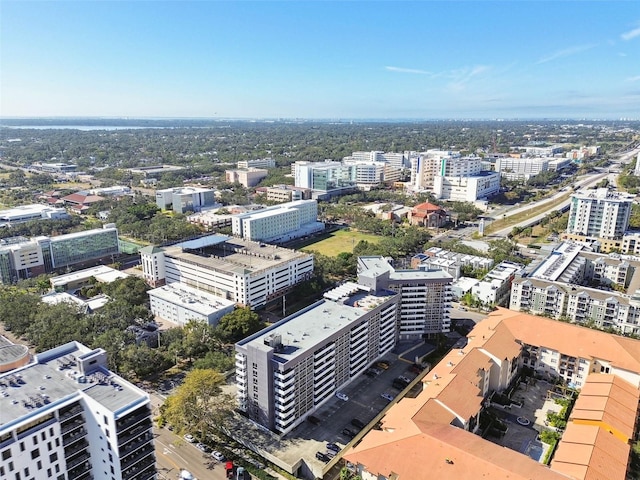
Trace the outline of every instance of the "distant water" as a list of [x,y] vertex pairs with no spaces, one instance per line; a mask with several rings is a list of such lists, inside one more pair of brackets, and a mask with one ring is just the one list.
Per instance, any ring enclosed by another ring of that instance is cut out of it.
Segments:
[[106,131],[123,130],[150,129],[170,128],[172,127],[158,127],[136,126],[99,126],[77,125],[26,125],[16,126],[0,125],[0,128],[15,129],[24,129],[47,130],[51,129],[54,130],[70,130],[91,131],[102,130]]

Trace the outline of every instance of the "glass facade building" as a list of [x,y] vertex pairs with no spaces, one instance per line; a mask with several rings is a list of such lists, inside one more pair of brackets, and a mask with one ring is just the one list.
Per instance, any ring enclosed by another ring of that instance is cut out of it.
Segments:
[[51,238],[49,246],[53,268],[59,268],[111,255],[115,255],[119,253],[119,248],[117,228],[106,228],[74,233]]

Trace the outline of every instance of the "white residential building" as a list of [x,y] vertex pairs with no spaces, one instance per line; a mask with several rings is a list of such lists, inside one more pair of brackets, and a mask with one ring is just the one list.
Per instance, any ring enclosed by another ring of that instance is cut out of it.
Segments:
[[472,176],[451,177],[438,175],[434,179],[433,193],[438,199],[454,201],[469,202],[474,202],[481,199],[485,199],[498,193],[500,188],[500,174],[496,172],[484,171]]
[[263,159],[245,160],[237,162],[237,169],[261,168],[265,169],[272,168],[276,167],[276,161],[272,158],[265,158]]
[[71,218],[64,208],[58,208],[47,205],[39,204],[31,204],[4,210],[0,210],[0,228],[31,221],[44,220],[61,220]]
[[245,213],[232,216],[232,234],[247,240],[280,243],[324,230],[325,225],[317,220],[317,210],[318,206],[316,200],[300,200]]
[[117,480],[148,480],[156,478],[155,452],[152,428],[150,401],[148,394],[108,370],[106,352],[101,349],[92,350],[76,342],[71,342],[36,355],[32,362],[0,374],[0,479],[48,480],[85,480],[94,479]]
[[152,246],[142,248],[140,252],[144,278],[152,286],[156,287],[172,283],[179,282],[245,306],[256,307],[262,306],[286,293],[295,285],[312,277],[313,269],[313,255],[271,245],[218,235],[211,235],[199,239],[163,248]]
[[524,158],[498,157],[495,161],[495,170],[500,173],[501,177],[511,180],[526,180],[543,172],[549,170],[549,158]]
[[582,190],[572,194],[567,230],[567,234],[600,238],[609,240],[622,238],[628,226],[631,212],[632,195],[619,192],[613,192],[604,187],[595,190],[591,189]]
[[394,347],[396,339],[396,321],[399,297],[395,292],[381,290],[374,292],[358,284],[348,283],[325,294],[325,298],[236,344],[236,382],[239,407],[254,421],[276,432],[287,433],[330,398],[342,387],[359,375],[376,360]]
[[495,305],[504,306],[508,305],[512,282],[516,274],[522,271],[523,265],[507,261],[503,261],[491,270],[482,280],[472,287],[472,294],[486,305]]
[[382,257],[378,256],[358,257],[358,283],[374,290],[387,289],[397,292],[401,295],[398,334],[400,339],[413,339],[428,338],[440,333],[446,333],[450,331],[451,286],[453,276],[442,270],[396,270]]
[[156,203],[159,208],[163,210],[170,209],[177,213],[198,212],[206,208],[213,208],[221,206],[216,200],[215,195],[215,190],[195,187],[183,187],[179,188],[172,188],[156,191]]
[[147,292],[150,300],[150,309],[154,316],[181,326],[186,325],[190,320],[203,321],[212,326],[216,326],[219,320],[225,315],[232,312],[235,308],[234,302],[191,287],[185,284],[171,283]]

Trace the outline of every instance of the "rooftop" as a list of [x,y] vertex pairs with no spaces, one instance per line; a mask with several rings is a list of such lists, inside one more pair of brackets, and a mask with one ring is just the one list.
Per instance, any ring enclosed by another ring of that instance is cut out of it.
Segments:
[[171,283],[164,286],[151,290],[147,292],[149,296],[153,296],[175,304],[180,304],[182,307],[203,315],[210,315],[222,309],[225,309],[235,304],[234,302],[191,287],[185,284],[179,283]]
[[120,278],[127,278],[129,275],[125,273],[104,265],[103,265],[67,274],[57,276],[50,279],[51,284],[53,288],[93,277],[100,282],[108,283]]

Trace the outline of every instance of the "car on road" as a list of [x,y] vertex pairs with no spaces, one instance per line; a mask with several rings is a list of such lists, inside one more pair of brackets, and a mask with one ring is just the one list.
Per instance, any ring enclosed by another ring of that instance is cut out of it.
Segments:
[[381,397],[389,401],[390,402],[394,400],[394,396],[386,392],[385,392],[381,394]]
[[197,448],[201,451],[205,453],[206,453],[210,450],[208,446],[202,443],[198,443],[197,445],[196,443],[196,448]]
[[221,462],[225,461],[225,458],[223,454],[217,451],[212,451],[211,454],[212,457],[217,460]]
[[341,433],[350,439],[354,438],[356,434],[354,432],[347,428],[344,428]]
[[337,392],[336,391],[335,396],[341,400],[346,401],[350,400],[349,399],[349,398],[345,393],[341,392]]
[[194,436],[190,434],[187,434],[183,436],[184,440],[188,442],[189,443],[194,443],[195,441],[195,440]]
[[329,450],[336,452],[336,453],[340,451],[340,447],[337,444],[333,443],[327,443],[326,447],[328,451]]
[[324,462],[328,462],[330,459],[327,455],[322,452],[317,451],[315,455],[318,460],[320,460]]
[[364,428],[365,426],[365,424],[360,420],[356,418],[355,418],[351,420],[351,424],[356,427],[360,429]]

